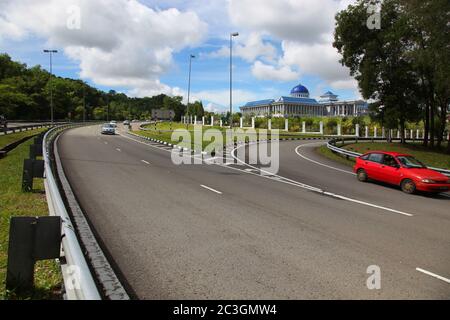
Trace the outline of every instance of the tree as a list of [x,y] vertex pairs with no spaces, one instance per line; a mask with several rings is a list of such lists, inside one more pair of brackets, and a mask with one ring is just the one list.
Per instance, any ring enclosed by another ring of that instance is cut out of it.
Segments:
[[[413,67],[412,62],[408,57],[410,49],[411,28],[409,28],[409,21],[403,13],[402,8],[396,0],[375,1],[369,0],[361,0],[355,5],[351,5],[345,10],[337,14],[336,19],[335,40],[333,44],[342,56],[341,63],[349,68],[352,76],[357,80],[363,97],[367,99],[373,99],[379,104],[384,106],[384,120],[389,129],[400,127],[402,142],[404,142],[404,132],[406,120],[416,121],[419,108],[416,95],[418,84],[418,79]],[[381,6],[382,29],[367,29],[366,22],[369,18],[368,7],[374,2]]]

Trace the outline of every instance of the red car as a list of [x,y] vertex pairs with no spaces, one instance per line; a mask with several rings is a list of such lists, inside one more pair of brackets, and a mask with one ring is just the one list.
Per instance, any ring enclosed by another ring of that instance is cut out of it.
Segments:
[[417,191],[422,191],[434,193],[446,192],[450,190],[450,178],[436,171],[429,169],[419,161],[410,155],[393,152],[372,151],[357,158],[356,163],[354,167],[354,171],[357,175],[358,180],[364,182],[371,179],[391,184],[400,186],[403,192],[411,194]]

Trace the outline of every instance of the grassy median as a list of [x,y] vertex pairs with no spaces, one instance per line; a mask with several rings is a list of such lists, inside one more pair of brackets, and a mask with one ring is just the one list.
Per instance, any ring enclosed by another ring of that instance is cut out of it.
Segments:
[[[342,148],[359,153],[366,153],[366,152],[379,150],[384,151],[389,151],[410,154],[428,166],[443,169],[450,169],[450,155],[444,152],[439,150],[426,148],[418,143],[410,143],[406,144],[377,142],[360,142],[346,145]],[[341,156],[330,151],[325,145],[317,149],[318,152],[328,158],[344,164],[353,165],[354,161],[351,159],[348,160]]]
[[[194,125],[187,125],[179,123],[169,123],[165,122],[163,123],[159,123],[155,126],[156,125],[149,125],[145,126],[148,130],[140,130],[133,132],[142,136],[151,138],[163,141],[168,143],[177,144],[177,142],[172,140],[172,134],[174,130],[179,129],[186,129],[190,132],[192,144],[191,148],[197,150],[201,148],[202,150],[212,142],[208,141],[202,141],[202,145],[198,144],[195,144],[194,137]],[[290,133],[280,130],[278,138],[281,139],[297,139],[302,138],[321,137],[320,135],[316,135],[310,134],[309,135],[298,133]],[[203,133],[207,130],[212,128],[218,130],[222,133],[224,145],[227,141],[226,140],[227,127],[218,127],[202,126]],[[262,129],[255,129],[255,131],[259,133]],[[270,130],[267,135],[267,138],[270,139]],[[246,137],[246,141],[248,142],[248,137]]]
[[[13,292],[7,292],[5,288],[7,261],[7,256],[9,233],[9,221],[11,216],[41,216],[48,215],[48,209],[44,192],[43,179],[34,179],[33,192],[24,194],[21,190],[21,184],[23,164],[23,160],[29,156],[29,146],[34,142],[30,140],[22,144],[12,151],[4,158],[0,160],[0,299],[60,299],[60,286],[62,280],[58,264],[53,260],[38,262],[35,269],[35,290],[18,295]],[[17,134],[11,134],[12,137]],[[1,136],[0,140],[5,137]]]
[[1,149],[10,144],[20,140],[21,139],[26,137],[30,137],[40,133],[46,130],[47,129],[41,128],[40,129],[36,129],[27,131],[18,132],[5,135],[0,135],[0,149]]

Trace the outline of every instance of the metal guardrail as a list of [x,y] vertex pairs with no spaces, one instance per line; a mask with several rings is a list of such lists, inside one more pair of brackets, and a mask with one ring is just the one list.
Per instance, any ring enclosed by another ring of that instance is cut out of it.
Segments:
[[[349,142],[350,141],[366,140],[369,141],[374,140],[370,138],[364,139],[366,138],[362,138],[354,139],[356,138],[352,138],[350,139],[334,139],[330,140],[327,144],[327,148],[334,152],[344,156],[348,158],[356,158],[362,155],[363,154],[359,153],[340,148],[336,146],[336,142],[341,141]],[[447,176],[450,176],[450,170],[440,168],[428,167],[428,168],[441,173]]]
[[37,124],[21,126],[9,127],[0,127],[0,134],[8,135],[8,134],[25,131],[41,128],[44,128],[53,126],[53,124],[49,123],[40,123],[42,124]]
[[100,300],[101,297],[94,280],[85,257],[78,241],[75,229],[66,208],[59,190],[56,178],[52,170],[51,160],[53,144],[55,138],[61,131],[78,125],[71,124],[54,127],[45,134],[43,142],[43,153],[45,172],[45,188],[50,215],[60,216],[62,220],[62,240],[63,260],[61,264],[67,300]]

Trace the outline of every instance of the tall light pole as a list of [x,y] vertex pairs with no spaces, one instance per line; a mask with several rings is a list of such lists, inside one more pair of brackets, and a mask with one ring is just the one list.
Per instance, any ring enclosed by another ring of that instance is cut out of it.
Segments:
[[[50,99],[51,117],[51,122],[53,125],[54,120],[53,101],[53,94],[52,83],[50,83]],[[50,64],[50,81],[52,81],[52,75],[53,77],[52,68],[52,54],[59,52],[56,50],[46,50],[48,49],[42,51],[45,53],[47,53],[49,54]]]
[[232,38],[235,37],[239,36],[239,33],[237,32],[230,34],[230,129],[231,129],[233,125],[232,110]]
[[[190,96],[191,79],[191,75],[192,59],[196,57],[190,53],[189,65],[189,69],[188,86],[188,90],[187,107],[187,111],[189,110]],[[190,124],[187,124],[187,129],[189,125]],[[187,117],[187,113],[186,111],[186,115]]]
[[83,122],[86,122],[86,89],[85,91],[86,86],[84,82],[83,83]]

